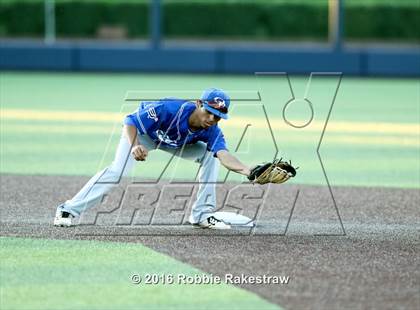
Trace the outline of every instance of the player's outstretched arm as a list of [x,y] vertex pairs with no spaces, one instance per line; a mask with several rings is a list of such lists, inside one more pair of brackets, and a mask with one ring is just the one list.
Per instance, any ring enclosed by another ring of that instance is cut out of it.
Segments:
[[249,176],[250,172],[250,168],[241,162],[241,161],[231,154],[226,150],[221,150],[217,152],[217,156],[221,164],[228,169],[234,172],[247,176]]

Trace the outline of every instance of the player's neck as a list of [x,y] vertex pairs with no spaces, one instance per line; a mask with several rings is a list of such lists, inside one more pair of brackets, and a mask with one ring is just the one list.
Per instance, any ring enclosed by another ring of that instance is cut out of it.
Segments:
[[197,107],[191,114],[188,121],[189,127],[191,131],[197,131],[201,129],[202,129],[200,125],[199,119],[197,114],[198,112]]

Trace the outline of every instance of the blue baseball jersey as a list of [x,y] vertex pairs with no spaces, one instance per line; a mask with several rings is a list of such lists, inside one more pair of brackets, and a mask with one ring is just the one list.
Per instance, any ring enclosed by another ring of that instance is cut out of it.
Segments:
[[215,157],[218,151],[223,150],[227,150],[226,144],[223,133],[217,124],[205,129],[201,129],[197,131],[192,131],[189,126],[189,118],[197,106],[193,102],[185,100],[172,98],[166,98],[158,101],[148,102],[141,102],[138,109],[131,114],[127,115],[123,123],[127,125],[135,126],[141,134],[146,134],[154,141],[168,147],[175,148],[180,148],[185,144],[192,144],[203,140],[207,145],[207,150],[213,152]]

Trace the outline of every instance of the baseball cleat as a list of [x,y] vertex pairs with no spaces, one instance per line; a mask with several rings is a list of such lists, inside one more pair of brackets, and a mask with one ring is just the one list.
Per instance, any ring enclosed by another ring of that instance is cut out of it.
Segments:
[[73,217],[70,213],[58,209],[56,212],[56,214],[54,220],[54,226],[67,227],[73,226],[72,225],[72,223],[71,218]]
[[202,228],[217,229],[223,230],[224,229],[231,229],[231,226],[218,219],[213,216],[211,216],[197,224],[196,225]]

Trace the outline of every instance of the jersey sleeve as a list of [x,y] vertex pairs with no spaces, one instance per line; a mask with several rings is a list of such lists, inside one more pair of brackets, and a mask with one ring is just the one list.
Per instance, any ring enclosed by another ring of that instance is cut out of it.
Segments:
[[209,130],[208,135],[205,136],[203,140],[207,143],[207,149],[212,152],[214,153],[214,157],[217,157],[217,152],[221,150],[228,150],[227,148],[225,139],[223,133],[219,127],[218,126],[214,126]]
[[145,134],[154,131],[158,129],[162,120],[164,117],[164,110],[161,104],[152,103],[154,104],[143,104],[135,111],[131,114],[127,115],[124,121],[124,124],[134,126],[139,130],[141,134]]
[[125,117],[124,122],[125,125],[128,125],[137,127],[135,121],[135,117],[132,115],[135,113],[131,114],[130,114]]

